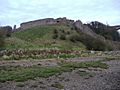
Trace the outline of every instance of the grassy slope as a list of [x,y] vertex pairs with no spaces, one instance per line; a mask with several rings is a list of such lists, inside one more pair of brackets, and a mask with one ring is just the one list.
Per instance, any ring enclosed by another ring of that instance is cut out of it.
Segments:
[[[13,33],[11,38],[7,38],[6,41],[6,48],[9,49],[20,48],[24,48],[28,49],[27,48],[31,49],[44,48],[51,48],[66,49],[81,50],[82,48],[82,50],[86,48],[82,43],[78,42],[74,43],[69,40],[69,36],[73,34],[77,34],[78,33],[74,30],[71,30],[71,26],[65,25],[48,25],[44,26],[41,26],[35,27],[25,30]],[[66,40],[60,40],[59,38],[57,39],[53,39],[53,37],[54,33],[53,33],[56,28],[58,31],[59,36],[63,34],[66,36]],[[71,33],[68,35],[61,32],[60,31],[60,30],[64,30],[66,32],[64,33],[69,32]]]
[[6,38],[5,41],[6,45],[5,43],[5,48],[8,49],[16,49],[20,48],[24,49],[31,48],[38,48],[39,46],[26,41],[20,39],[15,37],[9,37],[11,38]]

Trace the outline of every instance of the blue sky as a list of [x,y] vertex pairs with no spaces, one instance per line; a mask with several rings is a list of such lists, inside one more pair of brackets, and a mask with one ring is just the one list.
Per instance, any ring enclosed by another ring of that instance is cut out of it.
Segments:
[[99,21],[105,23],[107,22],[108,24],[113,25],[119,24],[120,26],[120,0],[0,0],[0,25],[10,25],[12,26],[16,24],[18,27],[20,23],[33,20],[45,18],[51,18],[66,17],[69,19],[80,20],[84,23],[87,23],[91,21]]

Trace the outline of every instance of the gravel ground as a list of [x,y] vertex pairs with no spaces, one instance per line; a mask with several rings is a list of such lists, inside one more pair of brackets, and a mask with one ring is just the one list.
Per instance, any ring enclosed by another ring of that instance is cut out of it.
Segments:
[[[17,83],[13,81],[11,82],[0,83],[0,90],[120,90],[120,60],[114,60],[112,61],[108,61],[104,63],[107,63],[109,65],[109,69],[92,68],[84,69],[78,69],[71,72],[67,72],[60,75],[56,75],[48,78],[37,78],[34,80],[29,80],[25,82],[19,83],[17,81]],[[81,76],[80,72],[85,72],[89,73],[87,75],[83,75]],[[23,85],[20,85],[21,84]]]
[[[37,65],[50,66],[56,66],[60,61],[60,59],[45,59],[43,60],[13,60],[9,61],[8,59],[8,61],[2,60],[4,61],[0,61],[0,66],[4,66],[2,65],[6,66],[10,65],[11,66],[19,66],[17,65],[27,67],[28,66]],[[71,62],[80,62],[91,61],[95,61],[102,60],[105,58],[103,57],[81,57],[79,58],[75,58],[67,59],[64,61]]]

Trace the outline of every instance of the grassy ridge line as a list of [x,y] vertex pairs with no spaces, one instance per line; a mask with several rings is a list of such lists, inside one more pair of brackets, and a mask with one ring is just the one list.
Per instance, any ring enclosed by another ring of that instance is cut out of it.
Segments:
[[[18,48],[25,49],[23,48],[27,49],[46,48],[51,48],[64,49],[62,50],[67,49],[81,50],[85,50],[86,49],[85,45],[81,44],[83,43],[78,42],[74,43],[69,40],[68,41],[69,36],[76,34],[78,34],[75,30],[71,30],[71,26],[63,25],[47,25],[45,26],[41,26],[35,27],[28,29],[12,33],[12,37],[8,38],[6,38],[5,43],[6,43],[5,48],[8,49],[20,49]],[[53,39],[54,34],[55,36],[54,30],[57,30],[58,32],[58,36],[59,38],[55,39]],[[58,39],[60,38],[61,35],[65,35],[66,36],[66,40],[62,40]],[[69,34],[66,33],[69,32]],[[63,31],[65,32],[62,32]]]
[[64,63],[66,62],[61,63],[60,66],[47,67],[37,66],[39,65],[28,67],[12,66],[0,66],[0,82],[11,81],[25,81],[29,79],[35,79],[37,77],[48,77],[53,75],[58,74],[65,72],[71,71],[77,68],[86,68],[90,67],[99,68],[97,67],[105,69],[109,67],[106,64],[99,61],[96,62],[88,62],[74,63],[70,62]]

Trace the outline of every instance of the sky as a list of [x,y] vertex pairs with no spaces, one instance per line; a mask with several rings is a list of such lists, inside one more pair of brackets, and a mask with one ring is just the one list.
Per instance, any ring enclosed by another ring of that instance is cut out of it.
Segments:
[[81,20],[84,23],[88,23],[92,21],[99,21],[105,24],[114,25],[120,25],[120,0],[0,0],[0,26],[7,25],[12,25],[10,26],[17,25],[18,28],[20,24],[20,23],[34,20],[46,18],[53,18],[66,17],[69,19],[77,20]]

